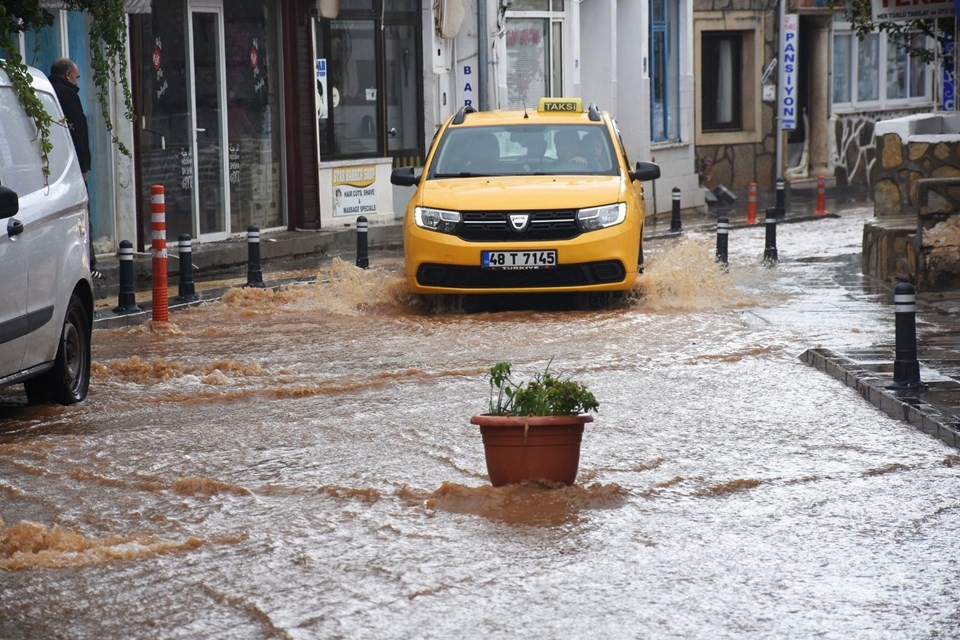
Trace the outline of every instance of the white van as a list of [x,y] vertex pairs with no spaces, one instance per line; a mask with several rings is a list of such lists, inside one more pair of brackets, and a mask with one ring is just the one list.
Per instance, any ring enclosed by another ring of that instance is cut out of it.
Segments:
[[0,70],[0,387],[23,382],[29,402],[77,403],[86,397],[90,378],[93,295],[89,264],[89,225],[88,196],[68,130],[64,124],[62,112],[52,86],[44,74],[30,68],[34,90],[55,122],[51,127],[52,150],[49,154],[49,176],[44,175],[37,128],[22,108],[6,74]]

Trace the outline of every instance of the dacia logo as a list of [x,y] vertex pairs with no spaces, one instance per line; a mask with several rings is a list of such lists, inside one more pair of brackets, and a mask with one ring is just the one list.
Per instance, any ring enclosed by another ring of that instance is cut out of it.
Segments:
[[527,228],[530,218],[529,214],[509,214],[508,218],[511,226],[516,232],[522,232]]

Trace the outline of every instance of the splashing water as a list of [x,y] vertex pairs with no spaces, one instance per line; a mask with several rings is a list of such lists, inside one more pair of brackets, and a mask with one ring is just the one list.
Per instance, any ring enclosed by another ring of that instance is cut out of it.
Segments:
[[747,297],[738,291],[730,274],[715,260],[709,240],[701,238],[688,238],[658,255],[649,257],[649,266],[639,278],[635,288],[636,303],[642,308],[656,311],[673,310],[696,310],[728,306],[742,306],[750,303]]

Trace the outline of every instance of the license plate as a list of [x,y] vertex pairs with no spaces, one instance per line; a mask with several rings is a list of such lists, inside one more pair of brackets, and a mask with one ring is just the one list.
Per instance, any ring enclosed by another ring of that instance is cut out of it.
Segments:
[[540,250],[538,251],[482,251],[481,256],[481,267],[487,269],[508,269],[512,270],[543,269],[553,268],[557,266],[556,250]]

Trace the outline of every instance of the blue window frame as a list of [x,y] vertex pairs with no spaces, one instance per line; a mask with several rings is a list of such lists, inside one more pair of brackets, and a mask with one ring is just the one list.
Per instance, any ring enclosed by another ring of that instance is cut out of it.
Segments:
[[679,0],[650,0],[650,69],[651,141],[656,142],[674,142],[680,140],[679,123],[679,51],[678,40]]

